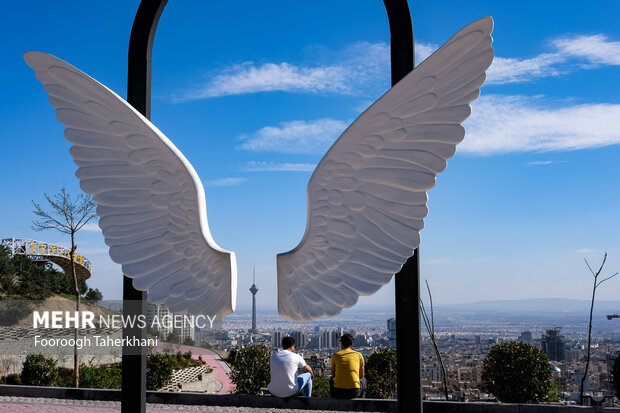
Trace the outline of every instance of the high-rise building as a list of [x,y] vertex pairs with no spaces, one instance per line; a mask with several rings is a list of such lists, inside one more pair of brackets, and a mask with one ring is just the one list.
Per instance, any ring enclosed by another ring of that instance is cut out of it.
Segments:
[[183,317],[183,322],[182,326],[180,330],[180,334],[179,338],[181,343],[185,343],[187,339],[195,343],[195,324],[189,318]]
[[368,345],[368,342],[366,334],[359,334],[355,337],[354,341],[354,345],[357,347],[364,347]]
[[332,348],[340,348],[340,339],[344,333],[343,328],[338,328],[340,329],[334,330],[331,333],[332,344]]
[[325,330],[321,335],[321,347],[324,348],[330,349],[335,347],[331,331]]
[[256,295],[259,290],[256,286],[255,283],[255,270],[253,273],[253,283],[251,287],[250,286],[250,291],[252,294],[252,327],[250,331],[252,332],[256,332],[257,330],[256,317]]
[[561,361],[565,360],[565,345],[564,336],[560,334],[561,327],[557,327],[552,329],[548,329],[542,337],[542,349],[551,361]]
[[282,332],[274,332],[272,338],[272,339],[273,348],[281,348],[282,344],[282,340],[283,336]]
[[388,346],[391,348],[395,349],[396,347],[396,320],[395,318],[391,318],[387,320],[387,326]]
[[304,332],[300,331],[297,331],[292,334],[293,339],[294,339],[296,344],[296,348],[301,349],[306,348],[306,347],[308,343],[308,338]]
[[532,342],[532,335],[531,331],[525,331],[521,333],[521,334],[518,338],[518,340],[519,342],[530,343]]
[[152,326],[155,330],[159,332],[159,336],[161,340],[166,340],[168,336],[173,330],[173,315],[168,308],[161,304],[155,304],[147,303],[147,324],[150,328]]

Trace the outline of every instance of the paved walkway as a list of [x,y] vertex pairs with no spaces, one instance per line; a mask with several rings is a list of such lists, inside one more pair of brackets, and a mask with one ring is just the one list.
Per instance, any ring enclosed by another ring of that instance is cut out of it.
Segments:
[[[5,413],[29,413],[33,412],[42,413],[119,413],[121,410],[120,402],[50,399],[0,396],[0,412]],[[217,413],[333,413],[337,412],[321,410],[306,411],[308,410],[238,407],[198,406],[147,404],[147,412],[152,413],[200,412]]]
[[[184,353],[188,351],[192,352],[192,358],[197,359],[202,355],[202,359],[207,365],[213,369],[213,376],[217,382],[219,382],[221,386],[217,392],[219,394],[230,394],[236,389],[229,376],[230,369],[226,363],[222,360],[218,354],[212,351],[197,347],[179,345],[175,345],[175,351],[180,351]],[[159,346],[156,351],[164,353],[164,346]]]

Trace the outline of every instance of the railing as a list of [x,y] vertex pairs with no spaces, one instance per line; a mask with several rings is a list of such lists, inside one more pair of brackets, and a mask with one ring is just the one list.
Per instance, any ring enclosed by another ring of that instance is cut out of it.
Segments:
[[[50,261],[59,265],[67,275],[70,273],[70,249],[68,248],[52,244],[24,238],[9,238],[2,240],[2,245],[8,249],[11,256],[18,255],[25,255],[35,261]],[[86,278],[90,278],[92,266],[90,261],[80,254],[74,254],[74,260],[76,264],[76,271],[78,276]]]

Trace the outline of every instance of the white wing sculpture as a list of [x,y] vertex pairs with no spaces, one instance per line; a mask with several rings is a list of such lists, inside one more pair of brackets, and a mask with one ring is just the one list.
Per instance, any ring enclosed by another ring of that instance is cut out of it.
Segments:
[[435,176],[446,168],[446,160],[452,157],[465,132],[461,124],[471,113],[469,103],[477,97],[493,58],[492,37],[493,19],[486,17],[467,26],[398,83],[354,121],[332,146],[318,165],[308,184],[308,216],[305,234],[296,249],[277,256],[278,288],[278,307],[280,315],[292,320],[305,321],[338,314],[345,308],[353,306],[361,295],[370,295],[389,282],[419,245],[421,231],[427,212],[427,191],[435,185]]
[[148,291],[150,301],[164,303],[174,312],[226,315],[234,311],[236,296],[236,262],[234,253],[221,249],[213,240],[208,227],[204,189],[193,167],[177,148],[148,120],[112,91],[69,64],[53,56],[40,52],[28,52],[24,57],[50,96],[49,101],[56,109],[56,116],[66,127],[65,138],[73,144],[70,152],[78,168],[76,173],[83,191],[92,195],[98,207],[99,224],[113,260],[122,265],[123,273],[132,278],[135,288]]

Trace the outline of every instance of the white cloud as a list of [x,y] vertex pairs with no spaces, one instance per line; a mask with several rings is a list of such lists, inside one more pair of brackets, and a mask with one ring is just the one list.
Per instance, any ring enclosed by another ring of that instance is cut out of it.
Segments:
[[306,92],[314,93],[323,92],[350,93],[350,87],[347,83],[347,75],[343,67],[333,66],[323,66],[308,68],[296,66],[285,62],[280,64],[268,63],[258,66],[251,62],[231,67],[223,73],[217,75],[207,84],[195,91],[186,94],[179,100],[191,100],[252,93],[273,91]]
[[548,160],[550,161],[533,161],[526,163],[529,165],[539,166],[543,166],[560,163],[564,163],[564,161],[554,161]]
[[609,41],[605,35],[597,34],[598,35],[585,36],[563,37],[552,40],[550,45],[556,50],[550,53],[544,53],[534,57],[526,59],[495,57],[493,62],[487,73],[487,84],[501,84],[531,81],[537,78],[556,76],[572,71],[577,67],[584,69],[589,69],[601,65],[620,65],[620,42]]
[[[371,93],[374,97],[376,87],[382,90],[389,88],[390,53],[388,44],[383,42],[372,43],[366,42],[357,42],[346,47],[342,50],[327,52],[328,57],[319,58],[324,62],[313,66],[298,65],[288,62],[270,62],[259,64],[252,62],[237,64],[219,71],[206,82],[180,94],[174,100],[183,101],[253,93],[277,91],[303,93],[329,93],[359,95]],[[531,81],[538,78],[556,76],[572,71],[576,68],[590,68],[600,65],[620,65],[620,42],[609,41],[604,34],[586,36],[560,37],[549,42],[553,51],[528,58],[496,57],[487,73],[487,84],[501,84]],[[438,48],[435,44],[416,43],[416,65],[427,58]]]
[[331,145],[345,129],[349,125],[350,121],[343,121],[326,118],[312,121],[303,121],[299,120],[295,121],[284,122],[277,126],[268,126],[260,129],[248,138],[245,142],[238,146],[238,149],[263,152],[267,151],[271,152],[305,154],[318,154],[323,155]]
[[248,162],[244,169],[246,171],[254,172],[271,171],[275,171],[310,172],[314,171],[316,164],[306,163],[286,163],[264,162],[250,161],[252,162]]
[[236,186],[241,184],[247,181],[247,179],[246,178],[234,177],[231,177],[227,178],[223,178],[215,180],[212,180],[205,182],[206,186],[215,187],[223,187]]
[[575,253],[582,254],[586,254],[591,253],[596,251],[596,250],[589,248],[581,248],[583,249],[579,249],[575,250]]
[[98,223],[94,222],[90,222],[86,224],[81,228],[81,229],[85,231],[100,232],[101,230],[99,227]]
[[554,66],[566,59],[558,53],[549,53],[540,55],[530,59],[523,59],[495,57],[492,64],[487,72],[486,84],[501,84],[530,81],[536,78],[551,76],[556,76],[563,72],[561,68]]
[[620,42],[616,42],[608,41],[606,35],[598,34],[589,36],[579,36],[571,38],[560,38],[553,41],[553,43],[558,49],[560,53],[564,53],[571,56],[584,58],[590,63],[595,64],[616,65],[620,65]]
[[[329,52],[328,62],[314,66],[302,66],[287,62],[257,64],[253,62],[248,62],[231,66],[214,75],[209,81],[178,96],[173,100],[183,101],[253,93],[278,91],[304,93],[331,93],[356,95],[375,87],[389,88],[390,53],[388,44],[383,42],[372,43],[366,42],[357,42],[337,52]],[[419,62],[427,58],[437,48],[433,44],[416,44],[416,61]]]
[[425,60],[429,57],[438,49],[437,45],[432,44],[420,43],[415,43],[415,57],[416,67],[420,63]]
[[481,97],[472,104],[472,115],[464,125],[467,131],[464,142],[459,147],[459,151],[473,154],[486,155],[515,152],[541,152],[561,150],[574,150],[600,147],[620,143],[620,104],[587,104],[564,107],[544,107],[540,99],[515,96],[487,95]]

